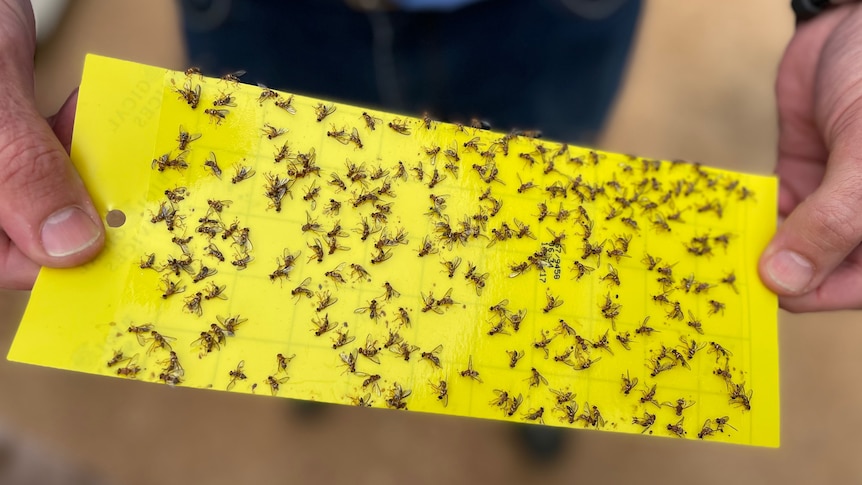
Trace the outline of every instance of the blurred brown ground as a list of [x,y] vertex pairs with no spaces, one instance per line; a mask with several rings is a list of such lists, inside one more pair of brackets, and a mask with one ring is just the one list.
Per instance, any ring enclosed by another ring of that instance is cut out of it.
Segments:
[[[776,450],[569,430],[562,459],[551,465],[533,465],[515,445],[510,426],[492,422],[330,406],[319,416],[302,415],[291,402],[134,383],[13,364],[0,359],[0,420],[61,454],[123,484],[329,482],[376,483],[533,483],[537,482],[644,483],[679,481],[739,485],[753,483],[859,483],[862,479],[858,458],[862,445],[862,387],[856,385],[857,371],[862,365],[860,312],[795,316],[782,313],[780,320],[782,388],[782,447]],[[691,0],[652,0],[648,4],[630,76],[600,147],[648,156],[699,160],[714,165],[765,173],[772,171],[776,133],[772,89],[774,75],[783,47],[793,30],[788,0]],[[79,0],[73,3],[57,36],[38,53],[36,82],[40,108],[46,115],[56,110],[79,79],[84,52],[95,52],[173,68],[185,67],[173,2],[155,2]],[[0,293],[0,354],[5,356],[26,301],[26,293]]]

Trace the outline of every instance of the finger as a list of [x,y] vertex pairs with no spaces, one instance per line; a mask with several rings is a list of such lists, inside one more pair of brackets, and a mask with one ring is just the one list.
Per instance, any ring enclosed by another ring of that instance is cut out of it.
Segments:
[[825,152],[820,160],[808,160],[797,157],[785,156],[780,158],[776,168],[776,173],[780,179],[778,206],[780,216],[786,217],[795,209],[797,205],[814,192],[821,183],[826,171],[826,160],[828,156]]
[[[62,267],[80,264],[92,258],[100,250],[104,240],[102,224],[80,179],[71,164],[64,148],[47,122],[37,114],[32,96],[32,59],[33,39],[22,19],[29,20],[32,29],[32,15],[28,12],[17,11],[17,16],[0,16],[0,101],[0,209],[0,226],[12,242],[0,256],[1,260],[12,262],[20,252],[37,264]],[[0,3],[0,7],[14,10],[21,5]],[[17,277],[4,274],[0,279]],[[69,126],[65,125],[55,123],[55,127]]]
[[[20,251],[2,230],[0,230],[0,269],[0,288],[19,290],[27,290],[31,289],[40,270],[40,266]],[[71,139],[77,96],[77,88],[70,96],[57,114],[49,118],[48,122],[68,154],[71,146]]]
[[0,287],[15,290],[27,290],[31,289],[41,267],[31,260],[22,253],[20,251],[2,231],[0,231]]
[[[854,187],[853,177],[859,176],[841,166],[846,159],[846,146],[852,145],[851,134],[862,130],[845,130],[843,138],[827,144],[815,119],[817,62],[829,34],[841,18],[831,15],[798,29],[787,49],[780,67],[776,85],[779,113],[779,135],[777,172],[781,181],[779,196],[779,213],[786,218],[760,259],[759,270],[763,282],[781,296],[804,294],[817,287],[825,277],[858,244],[859,230],[854,226],[853,205],[859,197],[859,189]],[[849,172],[850,180],[839,176],[842,172]]]
[[74,119],[78,96],[78,88],[75,88],[57,113],[46,120],[57,138],[60,142],[67,154],[71,152],[71,143],[74,124]]
[[802,201],[814,192],[820,184],[825,174],[828,151],[823,141],[818,127],[812,117],[815,107],[815,83],[817,54],[826,38],[825,33],[804,26],[799,29],[787,48],[779,69],[775,87],[777,100],[779,131],[776,173],[780,179],[779,196],[779,213],[785,217]]
[[824,280],[862,240],[862,160],[853,155],[850,146],[862,147],[862,119],[853,130],[844,130],[840,138],[836,139],[829,160],[827,171],[819,188],[796,206],[779,229],[761,258],[759,269],[764,283],[779,295],[801,295],[818,287]]
[[862,308],[862,246],[858,246],[824,281],[821,285],[809,292],[798,296],[783,296],[779,298],[779,305],[786,310],[793,312],[803,312]]
[[64,149],[47,123],[34,112],[24,112],[10,120],[8,114],[0,114],[0,126],[5,127],[0,133],[0,225],[20,250],[37,263],[50,266],[71,266],[85,262],[95,255],[101,247],[103,236],[102,226],[91,201],[80,179],[72,166]]

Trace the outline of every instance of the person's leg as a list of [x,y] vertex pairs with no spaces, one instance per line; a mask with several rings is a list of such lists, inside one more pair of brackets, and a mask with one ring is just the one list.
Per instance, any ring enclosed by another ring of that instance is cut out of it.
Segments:
[[559,0],[488,0],[451,13],[401,13],[392,15],[395,34],[394,50],[399,74],[398,82],[409,113],[429,109],[441,119],[467,121],[472,117],[487,119],[496,129],[507,131],[513,128],[542,130],[547,138],[589,143],[600,130],[621,82],[641,6],[640,1],[626,1],[602,19],[586,19],[575,14]]
[[331,98],[355,104],[369,104],[381,107],[374,77],[372,49],[372,30],[366,14],[350,9],[341,0],[183,0],[181,4],[185,39],[191,64],[200,67],[206,75],[217,75],[241,69],[249,72],[242,80],[249,83],[262,83],[270,87],[323,98]]
[[548,138],[588,143],[601,128],[621,81],[641,5],[640,0],[627,1],[603,19],[587,19],[572,12],[563,0],[487,0],[450,13],[412,12],[361,12],[350,9],[340,0],[293,0],[287,3],[273,0],[183,0],[182,7],[187,45],[191,62],[213,75],[243,68],[249,72],[247,82],[259,82],[291,91],[414,114],[429,111],[440,120],[465,122],[474,117],[490,120],[497,129],[506,131],[515,127],[542,130]]

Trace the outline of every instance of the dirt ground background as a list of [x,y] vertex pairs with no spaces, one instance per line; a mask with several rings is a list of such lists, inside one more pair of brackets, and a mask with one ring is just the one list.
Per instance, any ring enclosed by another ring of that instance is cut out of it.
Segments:
[[[862,388],[855,383],[862,364],[862,320],[859,312],[798,315],[780,314],[782,413],[782,447],[774,450],[580,431],[567,432],[562,459],[550,464],[531,463],[513,438],[511,427],[500,423],[330,406],[314,415],[287,401],[156,386],[13,364],[0,359],[0,423],[66,458],[120,484],[332,482],[376,483],[548,483],[555,482],[616,483],[686,481],[721,484],[776,483],[858,483],[862,478],[858,460],[862,445]],[[774,74],[784,46],[793,31],[788,0],[690,0],[649,0],[628,79],[600,148],[656,157],[693,159],[720,166],[768,174],[774,163],[776,127],[772,89]],[[84,52],[94,52],[174,68],[185,68],[175,7],[171,2],[76,0],[55,37],[38,51],[36,81],[40,110],[53,114],[80,78]],[[27,293],[0,292],[0,355],[6,354],[27,299]]]

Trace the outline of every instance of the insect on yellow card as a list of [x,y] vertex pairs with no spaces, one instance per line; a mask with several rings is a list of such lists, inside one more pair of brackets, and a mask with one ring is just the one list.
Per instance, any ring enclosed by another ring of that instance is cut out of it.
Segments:
[[601,152],[532,138],[526,133],[504,135],[478,128],[390,114],[202,76],[90,55],[80,90],[72,157],[102,214],[120,210],[126,222],[108,229],[106,250],[91,264],[71,270],[43,269],[9,354],[10,360],[148,382],[358,405],[570,427],[767,446],[779,444],[777,302],[756,277],[756,260],[775,228],[776,182],[773,178],[730,172],[680,161],[670,162]]

